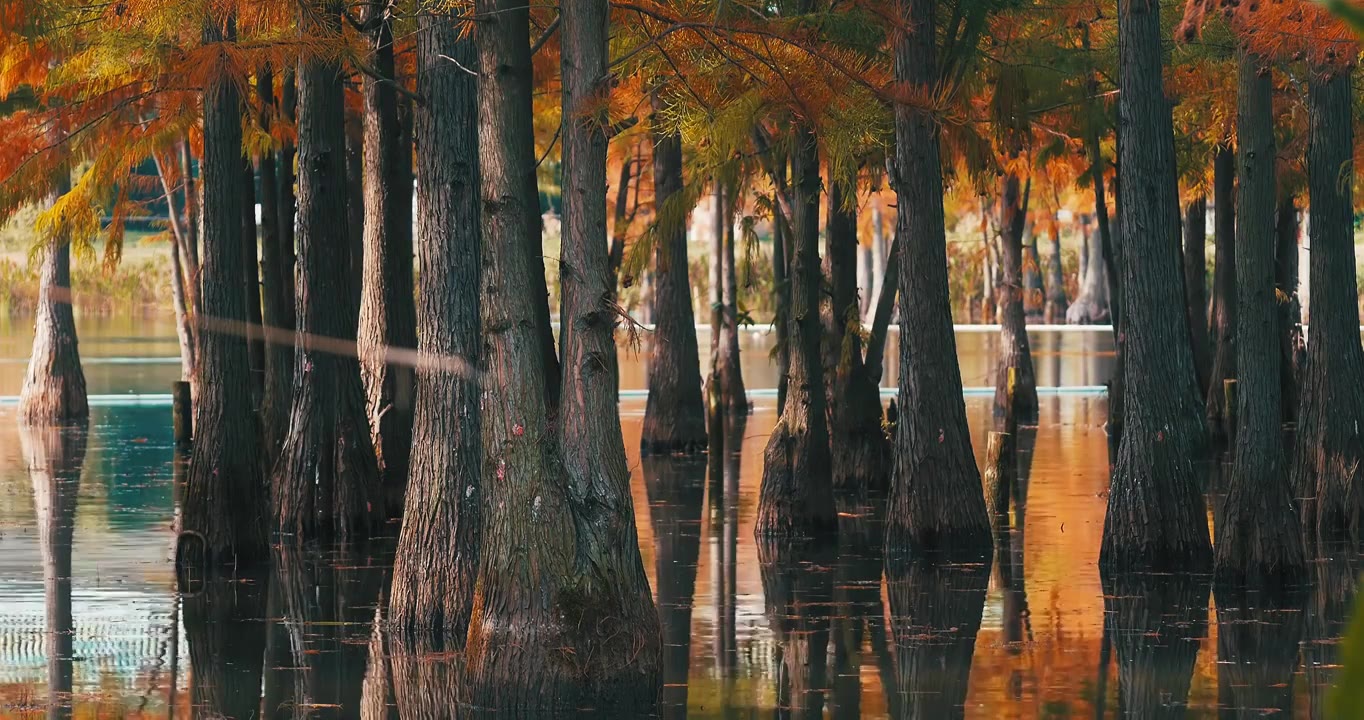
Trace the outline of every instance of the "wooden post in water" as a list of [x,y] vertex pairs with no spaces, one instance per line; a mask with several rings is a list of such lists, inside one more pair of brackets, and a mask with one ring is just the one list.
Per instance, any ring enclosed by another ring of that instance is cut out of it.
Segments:
[[173,435],[175,443],[179,446],[188,445],[191,441],[193,432],[192,405],[190,385],[187,381],[175,381],[172,386]]

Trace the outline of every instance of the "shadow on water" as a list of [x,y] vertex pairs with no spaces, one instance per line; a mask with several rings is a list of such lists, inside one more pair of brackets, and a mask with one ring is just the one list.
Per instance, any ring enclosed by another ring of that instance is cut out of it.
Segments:
[[72,543],[82,470],[86,455],[88,432],[84,425],[62,426],[19,426],[19,437],[31,480],[43,571],[44,602],[46,609],[44,636],[47,662],[47,717],[51,720],[71,718],[73,709],[73,652],[74,628],[72,605]]

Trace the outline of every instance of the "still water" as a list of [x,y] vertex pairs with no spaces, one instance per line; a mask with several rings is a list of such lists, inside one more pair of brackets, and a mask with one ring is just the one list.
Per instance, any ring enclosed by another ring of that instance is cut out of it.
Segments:
[[[626,398],[621,409],[641,552],[660,609],[665,641],[664,717],[944,717],[963,712],[969,718],[1096,717],[1216,717],[1234,709],[1253,716],[1324,717],[1323,697],[1338,662],[1336,646],[1352,596],[1353,574],[1341,561],[1316,563],[1316,589],[1291,607],[1263,611],[1212,600],[1203,584],[1164,577],[1105,590],[1096,569],[1107,487],[1106,402],[1101,395],[1047,393],[1042,396],[1039,428],[1023,437],[1014,529],[992,562],[941,569],[899,568],[884,578],[874,511],[841,506],[839,543],[795,557],[775,557],[752,540],[763,449],[776,416],[772,399],[760,397],[732,452],[711,460],[641,459],[637,451],[644,401]],[[250,708],[267,707],[266,717],[360,717],[362,702],[415,717],[446,702],[441,655],[411,656],[370,632],[387,560],[349,556],[280,556],[274,575],[182,598],[175,593],[170,554],[174,538],[177,464],[166,407],[95,406],[88,437],[77,440],[19,431],[11,408],[0,407],[0,717],[194,717],[209,703]],[[171,363],[98,360],[167,357],[176,353],[171,326],[160,319],[83,321],[82,349],[93,394],[162,393],[179,370]],[[1106,380],[1112,360],[1107,335],[1070,333],[1034,336],[1040,386],[1092,386]],[[990,385],[995,337],[963,332],[958,338],[966,386]],[[767,335],[745,336],[745,375],[750,387],[772,387]],[[979,461],[990,422],[989,396],[969,393],[966,402]],[[0,359],[0,396],[17,394],[24,364]],[[23,358],[28,339],[18,327],[0,338],[0,358]],[[644,387],[643,361],[623,355],[623,388]]]

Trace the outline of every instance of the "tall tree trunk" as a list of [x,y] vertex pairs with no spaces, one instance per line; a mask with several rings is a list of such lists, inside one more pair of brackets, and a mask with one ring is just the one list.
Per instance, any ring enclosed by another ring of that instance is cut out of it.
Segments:
[[831,389],[831,454],[832,484],[835,491],[861,497],[884,498],[889,483],[891,453],[889,440],[882,428],[882,409],[877,379],[869,376],[863,354],[861,317],[856,282],[858,244],[856,209],[845,201],[840,183],[834,182],[829,194],[829,216],[826,231],[832,293],[832,313],[834,332],[829,338],[833,348],[834,361],[828,381]]
[[[483,341],[487,359],[482,402],[484,447],[498,449],[485,455],[484,473],[488,478],[482,554],[465,657],[469,665],[469,697],[475,705],[512,713],[569,712],[590,703],[599,711],[630,715],[655,702],[659,691],[660,642],[658,620],[639,555],[612,377],[606,355],[613,352],[614,311],[606,305],[613,295],[607,270],[604,102],[608,8],[603,0],[566,5],[562,13],[563,145],[566,179],[561,270],[563,292],[564,402],[553,425],[548,418],[537,326],[534,269],[518,243],[525,215],[503,200],[523,187],[515,144],[523,139],[508,120],[518,110],[514,94],[499,74],[485,71],[479,80],[479,138],[483,204]],[[476,12],[490,18],[477,34],[483,68],[494,68],[500,59],[499,33],[488,31],[517,0],[478,0]]]
[[[1117,656],[1119,715],[1123,717],[1169,719],[1183,718],[1187,715],[1189,693],[1201,639],[1207,636],[1208,588],[1206,580],[1195,574],[1181,572],[1171,576],[1158,577],[1141,574],[1104,577],[1105,636],[1112,637]],[[1129,432],[1138,432],[1134,425]]]
[[19,440],[30,477],[38,530],[46,611],[43,646],[47,661],[47,716],[50,720],[71,718],[73,707],[73,671],[75,630],[72,611],[72,541],[88,437],[87,422],[81,420],[63,425],[31,425],[21,420],[18,429]]
[[1044,307],[1046,295],[1046,283],[1042,268],[1035,224],[1028,222],[1023,233],[1025,237],[1023,249],[1025,253],[1023,268],[1024,307],[1027,320],[1041,320],[1044,314]]
[[[271,464],[277,458],[287,430],[294,370],[293,331],[295,327],[294,287],[292,147],[286,143],[279,152],[262,154],[258,161],[261,183],[262,228],[261,253],[262,315],[267,331],[264,364],[264,385],[261,413],[267,456]],[[260,122],[267,130],[275,104],[272,69],[267,64],[257,75],[257,95],[262,109]],[[284,77],[286,88],[293,83],[293,71],[287,71]],[[287,156],[289,167],[283,166]]]
[[1102,244],[1099,232],[1096,228],[1092,233],[1082,239],[1087,250],[1081,264],[1082,279],[1079,294],[1067,310],[1065,315],[1067,324],[1100,324],[1111,321],[1108,280]]
[[897,558],[888,554],[885,567],[889,614],[895,638],[897,676],[897,689],[907,706],[902,717],[911,720],[961,719],[965,717],[965,704],[976,641],[981,626],[991,566],[989,554],[975,562],[958,566],[944,566],[910,558]]
[[[215,76],[203,93],[204,155],[201,167],[204,191],[202,224],[204,245],[198,364],[198,397],[195,409],[194,440],[177,551],[177,566],[246,566],[267,559],[267,527],[263,511],[268,499],[260,440],[260,425],[249,395],[241,390],[251,383],[245,328],[247,313],[242,256],[241,99],[236,85],[227,76],[227,52],[218,54]],[[232,19],[210,16],[205,25],[203,39],[209,45],[236,41]]]
[[[297,209],[296,196],[296,148],[293,140],[285,139],[281,144],[279,155],[279,200],[277,208],[280,220],[280,244],[284,253],[285,265],[290,269],[285,278],[291,299],[295,280],[294,265],[296,246]],[[290,65],[284,68],[281,80],[280,115],[285,122],[295,125],[297,118],[297,81],[296,66]]]
[[790,332],[791,302],[787,234],[787,228],[779,210],[775,215],[773,226],[772,254],[774,299],[774,325],[777,347],[778,390],[777,411],[779,415],[784,413],[791,353]]
[[1305,354],[1305,343],[1302,330],[1302,315],[1298,292],[1299,268],[1298,256],[1299,234],[1298,212],[1295,196],[1288,194],[1279,199],[1276,216],[1275,235],[1276,240],[1274,282],[1278,315],[1278,335],[1281,359],[1280,364],[1281,406],[1283,421],[1287,423],[1296,422],[1300,401],[1300,385],[1301,363]]
[[242,162],[240,181],[242,185],[241,220],[242,228],[241,259],[244,274],[243,291],[246,299],[247,317],[246,331],[248,344],[252,399],[253,407],[259,407],[263,390],[264,355],[265,349],[263,332],[258,241],[255,211],[256,202],[254,165],[247,157]]
[[[1031,180],[1024,186],[1018,175],[1011,173],[1006,179],[1002,201],[1003,214],[1002,271],[998,289],[1000,299],[999,314],[1001,326],[1000,353],[996,367],[994,414],[997,419],[1011,413],[1016,421],[1023,424],[1035,424],[1038,414],[1036,379],[1026,327],[1023,261],[1023,238]],[[1009,407],[1009,371],[1013,367],[1015,384],[1012,391],[1013,408]]]
[[788,340],[790,351],[786,402],[766,447],[755,532],[759,537],[774,537],[832,530],[835,525],[831,491],[830,447],[825,404],[825,389],[821,355],[819,228],[820,163],[816,136],[807,126],[797,126],[792,154],[794,222],[790,279],[791,311]]
[[1237,326],[1236,246],[1235,241],[1236,219],[1236,197],[1235,178],[1236,154],[1228,144],[1218,146],[1214,161],[1214,239],[1215,249],[1211,327],[1212,338],[1215,343],[1206,399],[1206,415],[1214,444],[1219,447],[1225,446],[1228,436],[1224,386],[1225,380],[1237,378],[1235,341]]
[[1068,312],[1068,303],[1059,228],[1054,220],[1049,223],[1049,228],[1051,239],[1051,261],[1048,268],[1049,280],[1046,293],[1046,305],[1044,311],[1044,324],[1058,324],[1064,321]]
[[[36,316],[32,350],[20,395],[18,413],[21,420],[31,424],[57,424],[84,420],[89,415],[85,377],[81,363],[73,311],[70,272],[70,248],[69,237],[62,236],[51,239],[43,250],[40,274],[40,293]],[[63,169],[54,187],[53,201],[70,191],[70,182]]]
[[194,173],[195,166],[188,138],[184,138],[178,145],[179,159],[183,181],[184,201],[187,233],[187,241],[184,246],[187,268],[190,273],[190,286],[196,290],[192,306],[196,316],[202,309],[199,290],[202,288],[200,243],[203,239],[201,217],[202,199],[199,186]]
[[[427,102],[414,108],[417,161],[418,253],[422,282],[417,318],[419,333],[411,467],[391,593],[390,622],[407,644],[422,635],[436,648],[462,649],[466,637],[480,552],[483,448],[477,374],[481,351],[479,297],[481,272],[478,133],[478,81],[445,57],[454,58],[468,68],[478,63],[474,39],[460,39],[460,30],[448,14],[424,12],[418,16],[417,53],[417,91]],[[507,15],[479,30],[479,41],[495,45]]]
[[350,310],[358,318],[363,287],[364,235],[365,202],[364,197],[364,118],[360,111],[345,107],[344,151],[345,189],[346,196],[344,209],[346,218],[347,257],[345,266],[349,274]]
[[1359,537],[1361,506],[1361,469],[1364,465],[1364,443],[1358,430],[1364,422],[1364,352],[1360,342],[1351,185],[1338,180],[1350,176],[1353,142],[1351,72],[1317,68],[1309,76],[1309,119],[1311,124],[1307,154],[1307,171],[1311,206],[1310,237],[1310,284],[1312,318],[1303,377],[1292,486],[1301,508],[1302,527],[1309,538],[1324,541]]
[[[898,200],[897,243],[903,256],[899,259],[900,328],[899,419],[897,424],[896,463],[889,499],[886,545],[888,553],[939,550],[955,555],[976,555],[990,548],[992,541],[979,472],[972,452],[952,322],[948,282],[939,130],[933,117],[923,109],[900,104],[895,107],[896,151],[892,177]],[[896,78],[911,88],[930,93],[938,79],[935,43],[935,4],[929,0],[898,0],[902,19],[916,31],[901,36],[896,51]]]
[[1209,390],[1211,363],[1206,290],[1206,198],[1198,197],[1185,207],[1184,220],[1183,263],[1187,311],[1194,361],[1202,396],[1206,397]]
[[[641,435],[641,449],[651,453],[700,452],[706,447],[706,414],[702,398],[699,353],[692,303],[685,223],[678,223],[668,234],[655,240],[655,272],[657,281],[654,298],[656,325],[648,367],[649,391]],[[655,128],[652,132],[654,172],[655,206],[660,207],[683,190],[681,136]],[[660,99],[655,95],[653,99],[655,111],[661,109]],[[718,263],[718,256],[711,261]]]
[[[274,514],[277,531],[296,540],[361,539],[376,531],[384,516],[384,505],[377,464],[365,415],[365,399],[356,352],[357,310],[350,259],[350,230],[347,226],[346,143],[342,74],[336,60],[311,57],[301,60],[298,67],[299,103],[299,274],[296,295],[298,314],[296,369],[288,435],[273,473]],[[321,0],[303,12],[309,32],[335,37],[341,33],[341,0]]]
[[658,716],[665,718],[687,718],[692,622],[705,486],[706,463],[698,459],[680,459],[645,455],[642,464],[656,544],[655,563],[659,614],[663,632],[663,689]]
[[1216,557],[1218,581],[1282,587],[1296,583],[1304,569],[1305,557],[1289,487],[1281,436],[1279,326],[1274,281],[1275,152],[1271,74],[1262,59],[1242,49],[1239,60],[1237,135],[1238,139],[1237,182],[1241,194],[1236,227],[1237,339],[1237,429],[1233,468],[1217,529]]
[[869,291],[870,297],[866,315],[869,319],[876,316],[879,300],[883,295],[883,287],[882,283],[885,278],[890,278],[893,284],[899,284],[896,275],[885,272],[890,253],[886,242],[881,198],[878,191],[870,200],[872,229],[871,252],[871,268],[872,280]]
[[1123,137],[1119,161],[1124,198],[1117,231],[1122,240],[1122,305],[1117,314],[1124,337],[1121,348],[1123,427],[1111,483],[1100,564],[1108,573],[1136,567],[1206,569],[1211,557],[1199,471],[1208,441],[1191,389],[1195,384],[1192,352],[1188,342],[1179,254],[1179,219],[1171,110],[1162,87],[1159,7],[1141,0],[1120,0],[1121,93],[1119,103],[1119,131]]
[[[725,228],[719,261],[722,267],[720,301],[722,317],[716,362],[725,411],[732,418],[748,414],[749,409],[746,390],[743,380],[739,344],[735,224],[733,220],[736,212],[736,207],[727,207]],[[738,202],[738,189],[728,200],[735,206]]]
[[[358,348],[367,398],[366,409],[382,475],[388,516],[400,516],[408,475],[408,464],[413,445],[414,367],[403,355],[417,346],[413,266],[413,187],[411,138],[399,116],[392,28],[387,16],[388,0],[372,0],[367,7],[368,22],[374,26],[369,38],[375,49],[371,62],[383,81],[367,75],[364,79],[364,215],[362,293],[359,320]],[[465,188],[471,198],[474,182],[470,180]],[[471,290],[469,308],[476,308],[475,296]]]

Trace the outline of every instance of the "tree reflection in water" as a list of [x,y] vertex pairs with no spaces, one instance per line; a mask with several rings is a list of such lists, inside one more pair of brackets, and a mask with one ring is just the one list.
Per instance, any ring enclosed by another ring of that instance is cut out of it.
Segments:
[[692,618],[705,489],[706,463],[704,458],[647,455],[641,459],[655,541],[655,568],[657,605],[663,632],[663,687],[659,713],[662,718],[683,718],[687,717]]

